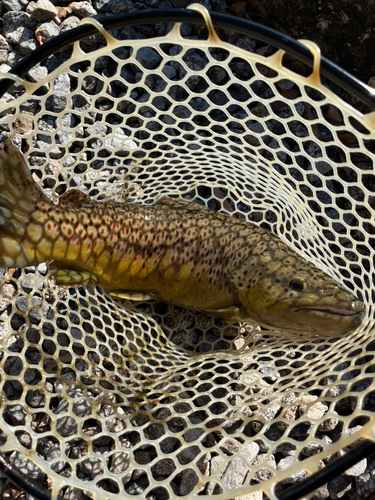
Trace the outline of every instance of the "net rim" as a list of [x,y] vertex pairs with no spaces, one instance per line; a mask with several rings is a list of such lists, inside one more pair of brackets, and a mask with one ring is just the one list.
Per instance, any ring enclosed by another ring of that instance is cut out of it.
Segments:
[[[309,49],[301,43],[270,28],[248,21],[221,14],[210,13],[215,27],[232,30],[245,35],[253,36],[262,41],[273,45],[287,52],[306,64],[312,66],[313,56]],[[141,23],[146,24],[153,24],[159,22],[185,22],[204,25],[205,21],[200,14],[191,10],[169,9],[158,11],[155,16],[155,11],[147,11],[132,13],[100,20],[104,29],[109,30],[127,26],[134,26]],[[42,46],[11,69],[10,73],[22,77],[28,72],[30,68],[58,50],[97,32],[95,25],[84,24],[59,36]],[[320,73],[353,94],[375,110],[375,93],[366,85],[322,56],[321,60]],[[373,450],[374,443],[370,441],[361,444],[356,450],[326,467],[322,483],[326,482],[328,475],[336,476],[361,459]],[[280,500],[289,500],[300,498],[302,491],[306,494],[312,492],[319,486],[316,482],[318,476],[314,474],[280,496]],[[47,499],[52,497],[43,487],[35,485],[30,482],[22,485],[22,473],[8,464],[3,460],[6,469],[12,469],[14,479],[27,492],[35,495],[40,499]],[[0,98],[15,81],[9,79],[1,81],[0,88]],[[335,472],[332,470],[336,464]]]
[[[286,52],[307,65],[313,66],[314,57],[310,50],[305,45],[290,37],[271,28],[246,20],[218,13],[210,12],[210,16],[215,28],[226,29],[256,38]],[[107,18],[97,19],[106,31],[110,30],[143,24],[170,23],[190,23],[203,25],[207,23],[200,13],[190,9],[162,9],[154,10],[137,11]],[[57,51],[79,40],[97,33],[97,29],[94,24],[82,23],[81,25],[58,36],[42,45],[14,66],[8,73],[22,77],[34,66]],[[355,96],[375,111],[375,91],[359,80],[326,58],[321,56],[320,67],[320,74],[330,80]],[[0,84],[0,98],[9,89],[14,82],[12,79],[4,79]]]

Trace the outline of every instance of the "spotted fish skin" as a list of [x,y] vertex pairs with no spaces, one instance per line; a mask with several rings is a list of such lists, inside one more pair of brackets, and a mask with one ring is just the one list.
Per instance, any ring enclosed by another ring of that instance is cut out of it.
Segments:
[[[111,202],[94,202],[79,190],[72,190],[59,198],[59,205],[55,206],[34,182],[22,155],[12,146],[7,145],[0,152],[0,265],[4,267],[34,265],[47,260],[54,260],[52,267],[58,284],[75,285],[100,284],[115,296],[130,298],[157,298],[180,306],[222,316],[228,323],[243,320],[277,329],[313,333],[344,333],[357,327],[362,319],[364,307],[354,296],[339,286],[327,275],[302,259],[275,236],[260,228],[189,202],[164,198],[151,206]],[[296,280],[303,284],[302,290],[295,290],[291,284]]]

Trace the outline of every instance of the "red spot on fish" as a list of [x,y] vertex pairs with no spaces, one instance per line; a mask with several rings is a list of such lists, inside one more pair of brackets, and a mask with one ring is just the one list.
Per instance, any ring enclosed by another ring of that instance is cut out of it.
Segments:
[[171,262],[173,263],[175,259],[175,258],[173,255],[171,258]]

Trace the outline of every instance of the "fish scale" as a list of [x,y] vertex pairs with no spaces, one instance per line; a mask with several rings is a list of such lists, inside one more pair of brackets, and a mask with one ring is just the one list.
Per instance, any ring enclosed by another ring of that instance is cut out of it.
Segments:
[[364,306],[357,298],[334,282],[329,276],[300,257],[273,234],[252,224],[213,211],[191,202],[163,198],[151,206],[107,201],[94,203],[86,194],[72,189],[58,199],[58,207],[50,201],[32,179],[30,172],[22,156],[13,146],[5,145],[0,154],[0,185],[2,192],[0,199],[0,265],[7,266],[35,265],[43,261],[53,260],[52,271],[59,285],[77,285],[100,284],[116,297],[134,299],[161,299],[180,306],[220,316],[228,322],[247,321],[255,325],[305,333],[341,334],[358,327],[363,317]]

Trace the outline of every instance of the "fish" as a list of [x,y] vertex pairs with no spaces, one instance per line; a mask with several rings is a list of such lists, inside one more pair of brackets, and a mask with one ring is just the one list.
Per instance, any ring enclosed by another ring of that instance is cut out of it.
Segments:
[[12,145],[5,143],[0,150],[0,266],[4,268],[30,266],[51,261],[49,267],[58,285],[65,286],[101,285],[116,299],[144,300],[157,299],[185,308],[220,317],[227,323],[245,322],[275,331],[319,335],[343,335],[356,329],[364,318],[365,305],[349,291],[337,283],[326,273],[303,258],[272,233],[254,224],[231,217],[186,200],[163,197],[151,206],[110,200],[94,201],[78,189],[69,190],[53,203],[34,180],[22,154]]

